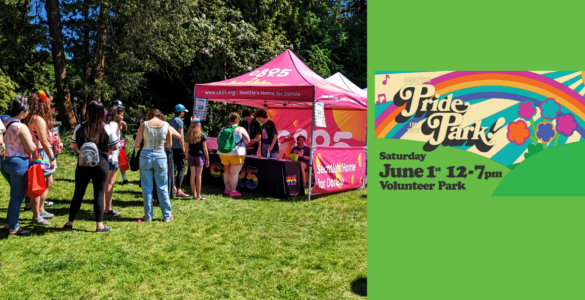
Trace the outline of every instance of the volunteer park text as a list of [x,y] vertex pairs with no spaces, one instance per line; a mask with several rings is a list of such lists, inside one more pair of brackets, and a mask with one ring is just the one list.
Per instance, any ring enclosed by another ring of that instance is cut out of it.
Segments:
[[[384,168],[379,174],[381,178],[420,178],[424,177],[431,178],[435,178],[444,172],[441,167],[431,166],[424,168],[400,168],[394,167],[390,164],[383,164]],[[444,181],[440,181],[436,184],[432,183],[419,183],[415,182],[409,183],[403,183],[384,181],[380,181],[383,190],[434,190],[437,185],[439,190],[466,190],[465,184],[460,181],[455,183],[449,183]],[[458,167],[450,166],[445,168],[448,174],[444,177],[451,178],[465,178],[469,175],[477,174],[478,179],[502,178],[502,173],[498,172],[486,171],[484,165],[475,165],[474,169],[468,169],[463,166]],[[380,155],[380,160],[415,160],[422,161],[426,155],[404,154],[399,155],[382,152]]]

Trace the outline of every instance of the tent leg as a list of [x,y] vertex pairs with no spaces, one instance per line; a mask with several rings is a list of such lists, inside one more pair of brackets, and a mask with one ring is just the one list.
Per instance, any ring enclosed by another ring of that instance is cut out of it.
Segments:
[[314,131],[315,117],[315,102],[313,102],[312,118],[311,133],[311,146],[309,166],[309,176],[308,180],[309,184],[308,186],[309,188],[308,201],[310,202],[311,198],[312,184],[311,178],[312,180],[313,162],[313,150],[315,147]]

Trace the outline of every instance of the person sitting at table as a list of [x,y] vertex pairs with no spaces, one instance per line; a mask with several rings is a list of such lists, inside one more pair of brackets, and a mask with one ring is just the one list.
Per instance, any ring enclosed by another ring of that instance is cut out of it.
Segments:
[[303,178],[305,184],[305,186],[307,182],[305,173],[310,159],[310,153],[311,149],[305,144],[306,140],[306,139],[303,135],[299,135],[297,138],[297,146],[293,147],[290,152],[292,154],[298,154],[298,162],[300,162],[301,163]]
[[220,130],[220,135],[224,128],[234,128],[233,132],[235,140],[235,146],[229,153],[220,153],[219,155],[221,162],[224,166],[224,179],[225,189],[224,193],[233,197],[241,196],[241,193],[237,192],[236,189],[238,181],[238,176],[244,163],[246,152],[246,145],[250,143],[250,139],[245,129],[238,126],[240,120],[238,112],[232,112],[229,117],[228,125]]

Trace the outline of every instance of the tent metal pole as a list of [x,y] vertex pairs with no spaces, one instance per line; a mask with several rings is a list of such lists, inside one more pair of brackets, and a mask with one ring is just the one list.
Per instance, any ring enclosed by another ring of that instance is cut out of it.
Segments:
[[[309,189],[308,193],[308,202],[310,202],[311,198],[312,184],[311,186],[312,180],[311,182],[313,167],[313,150],[315,146],[314,130],[315,122],[315,103],[316,101],[314,99],[313,104],[312,113],[311,134],[311,148],[310,152],[309,171],[309,176],[308,180],[309,184],[308,185]],[[314,85],[314,98],[316,95],[316,89]]]

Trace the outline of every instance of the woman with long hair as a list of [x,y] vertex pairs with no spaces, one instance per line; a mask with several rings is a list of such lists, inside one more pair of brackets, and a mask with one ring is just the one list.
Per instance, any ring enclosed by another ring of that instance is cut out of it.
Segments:
[[[106,190],[104,196],[104,214],[108,215],[112,215],[116,216],[121,214],[121,213],[112,209],[113,188],[117,177],[118,168],[118,164],[119,150],[109,152],[111,153],[108,156],[108,164],[109,168],[108,175],[106,183]],[[115,134],[117,139],[121,141],[121,125],[123,117],[124,112],[122,108],[116,107],[112,107],[108,112],[106,116],[106,126],[109,126],[111,131]]]
[[209,161],[207,143],[207,136],[202,131],[200,119],[196,118],[191,118],[191,123],[188,130],[186,139],[188,146],[187,158],[190,171],[190,183],[193,194],[193,200],[207,200],[201,194],[201,181],[203,166],[209,167]]
[[242,167],[243,166],[246,154],[246,145],[250,143],[250,138],[245,128],[237,126],[240,122],[239,115],[237,112],[232,112],[229,117],[228,124],[220,130],[220,132],[224,130],[224,128],[233,128],[236,146],[228,153],[221,153],[219,154],[221,162],[224,166],[224,179],[225,189],[224,193],[233,197],[241,196],[241,193],[237,192],[236,189],[238,180],[238,176]]
[[25,195],[28,183],[29,154],[35,151],[36,147],[33,141],[28,127],[20,122],[28,115],[29,107],[23,99],[15,99],[10,102],[8,108],[8,113],[9,117],[3,123],[6,129],[4,137],[5,148],[3,152],[2,161],[0,168],[1,173],[8,182],[10,186],[10,199],[7,211],[6,225],[2,228],[7,231],[12,235],[23,235],[31,233],[19,227],[19,220],[20,208]]
[[148,113],[143,124],[139,127],[135,143],[135,147],[139,147],[144,138],[144,145],[141,152],[139,165],[140,169],[141,186],[143,191],[144,213],[143,221],[152,221],[153,215],[153,190],[156,189],[158,195],[164,222],[168,222],[173,220],[172,211],[169,195],[169,188],[168,159],[164,148],[170,148],[171,144],[172,135],[169,129],[169,125],[165,120],[165,116],[157,109],[152,109]]
[[44,206],[50,188],[53,184],[53,174],[57,168],[54,150],[49,141],[53,139],[53,127],[54,125],[51,107],[51,103],[52,95],[48,92],[41,90],[36,90],[32,95],[28,101],[30,107],[28,116],[23,121],[28,127],[32,135],[33,141],[37,147],[39,158],[47,163],[42,165],[43,171],[45,178],[47,189],[42,195],[34,199],[30,199],[33,213],[33,224],[42,225],[50,225],[51,223],[46,220],[54,217],[54,215],[45,211]]
[[95,167],[84,166],[80,166],[79,158],[75,173],[75,189],[69,212],[69,221],[62,227],[67,230],[73,230],[73,223],[78,212],[89,182],[92,181],[94,190],[94,210],[96,221],[96,232],[103,232],[110,231],[112,228],[103,224],[104,208],[103,210],[105,188],[108,175],[108,154],[118,149],[118,139],[116,133],[111,130],[110,127],[105,125],[105,110],[103,104],[93,101],[87,105],[86,116],[86,121],[76,127],[72,137],[71,146],[72,149],[81,149],[85,143],[92,142],[97,146],[99,160]]

